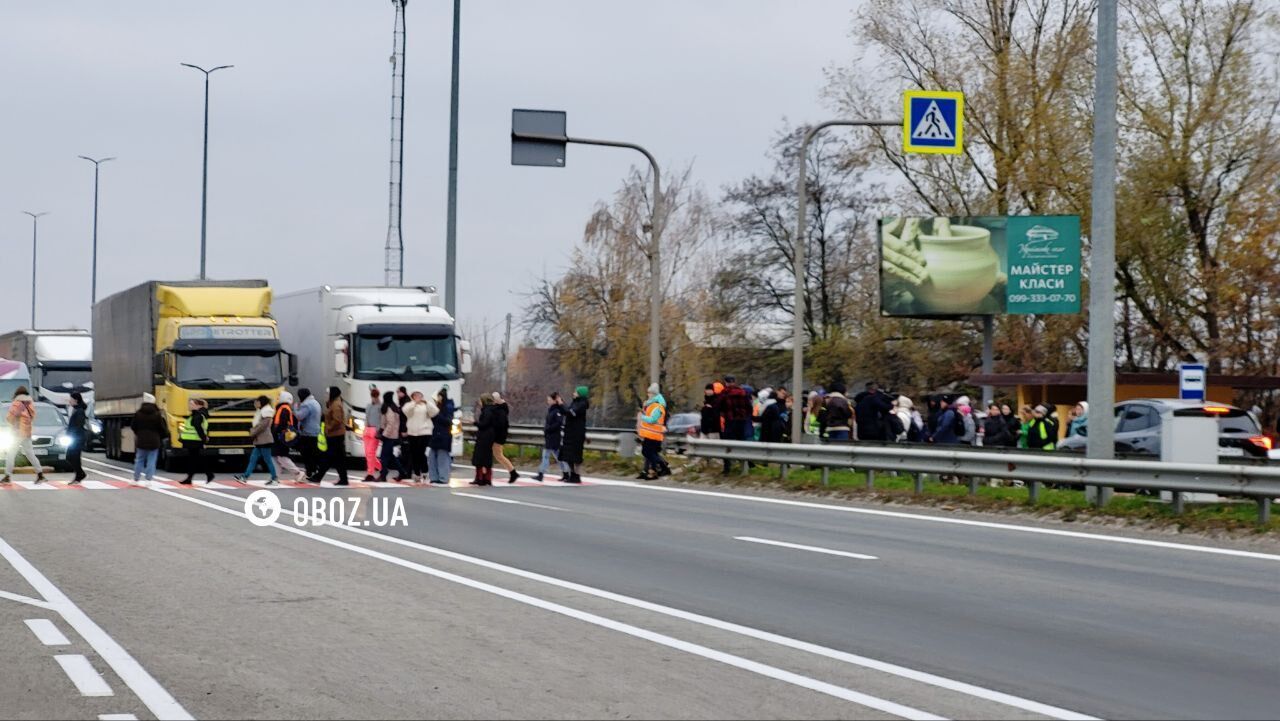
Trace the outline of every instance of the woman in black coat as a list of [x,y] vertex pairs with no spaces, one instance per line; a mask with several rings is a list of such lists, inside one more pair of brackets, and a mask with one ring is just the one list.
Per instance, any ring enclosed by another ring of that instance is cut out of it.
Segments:
[[988,414],[983,420],[983,447],[1009,447],[1014,445],[1017,437],[1010,433],[1009,426],[998,405],[993,403],[988,407]]
[[584,459],[584,451],[586,436],[587,413],[589,408],[589,390],[587,386],[578,386],[575,390],[572,402],[564,408],[565,414],[563,437],[559,459],[563,462],[569,464],[570,471],[562,481],[569,483],[581,483],[581,477],[578,470]]
[[476,422],[477,432],[471,462],[476,472],[472,485],[483,486],[492,485],[493,446],[496,435],[495,415],[493,401],[490,396],[482,396],[480,412]]
[[86,426],[87,420],[85,403],[80,392],[74,392],[70,394],[69,415],[66,431],[70,439],[67,452],[67,462],[69,469],[75,472],[70,484],[78,484],[86,478],[81,459],[81,455],[87,439]]

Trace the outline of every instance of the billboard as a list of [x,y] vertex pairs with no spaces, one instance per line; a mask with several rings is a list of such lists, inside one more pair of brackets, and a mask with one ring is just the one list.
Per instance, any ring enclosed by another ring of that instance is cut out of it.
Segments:
[[934,317],[1012,314],[1068,314],[1081,312],[1081,252],[1079,216],[1057,216],[891,217],[878,220],[881,314],[885,316]]

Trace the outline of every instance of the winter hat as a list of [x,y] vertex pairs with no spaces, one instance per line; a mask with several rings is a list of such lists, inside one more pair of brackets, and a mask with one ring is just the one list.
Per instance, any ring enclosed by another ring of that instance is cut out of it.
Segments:
[[971,406],[971,400],[967,395],[963,395],[958,398],[955,402],[956,405],[965,406]]
[[660,392],[660,388],[658,383],[651,383],[648,387],[647,392],[651,395],[656,395]]
[[494,402],[499,403],[503,402],[502,396],[498,391],[494,391],[491,396]]
[[771,397],[772,389],[770,388],[764,388],[759,391],[757,395],[758,399],[762,401],[766,400]]
[[589,389],[587,385],[582,385],[575,388],[575,392],[577,396],[585,399],[589,397]]
[[897,401],[898,407],[909,410],[913,408],[913,403],[909,397],[903,396],[898,396]]
[[1043,414],[1048,414],[1048,409],[1045,405],[1041,404],[1036,406],[1035,405],[1035,410]]
[[279,395],[277,402],[281,404],[292,404],[294,400],[292,394],[287,391],[282,391]]
[[1089,410],[1089,405],[1087,401],[1081,401],[1076,405],[1079,405],[1083,411],[1086,416]]
[[153,394],[149,393],[143,393],[142,398],[142,403],[150,403],[154,404],[156,402],[156,398]]

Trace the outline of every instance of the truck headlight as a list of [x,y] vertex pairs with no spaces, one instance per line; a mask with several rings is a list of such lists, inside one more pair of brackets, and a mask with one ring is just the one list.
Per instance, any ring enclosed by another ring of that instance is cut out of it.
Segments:
[[352,424],[354,432],[357,436],[363,436],[366,426],[365,421],[361,419],[355,418]]
[[56,441],[57,445],[61,448],[66,449],[70,447],[72,443],[72,438],[69,434],[63,433],[57,436]]
[[88,425],[89,429],[94,435],[101,434],[103,427],[101,422],[95,419],[89,421]]

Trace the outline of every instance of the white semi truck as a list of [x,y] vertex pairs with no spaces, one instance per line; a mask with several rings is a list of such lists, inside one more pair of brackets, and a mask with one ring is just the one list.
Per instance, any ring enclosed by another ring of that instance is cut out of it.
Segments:
[[87,405],[93,407],[92,358],[92,339],[89,331],[80,329],[64,330],[17,330],[0,336],[0,357],[16,360],[26,364],[29,369],[33,396],[62,408],[67,407],[70,393],[80,391]]
[[431,398],[444,386],[457,409],[453,426],[454,454],[461,454],[461,417],[463,377],[471,370],[471,345],[458,335],[455,321],[440,304],[435,287],[323,287],[276,296],[273,309],[283,346],[298,355],[299,387],[306,387],[323,403],[330,386],[338,386],[355,422],[357,433],[347,433],[346,444],[348,455],[362,458],[364,420],[371,387],[393,394],[400,385]]

